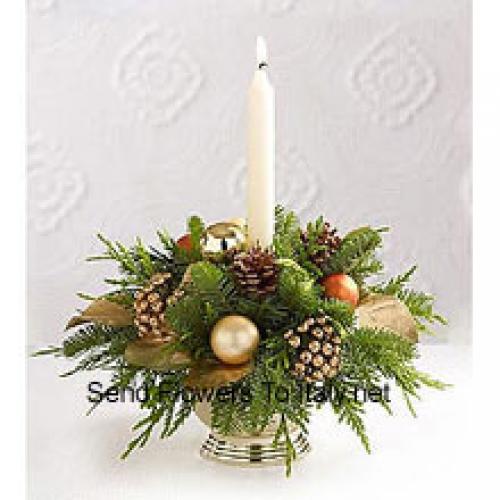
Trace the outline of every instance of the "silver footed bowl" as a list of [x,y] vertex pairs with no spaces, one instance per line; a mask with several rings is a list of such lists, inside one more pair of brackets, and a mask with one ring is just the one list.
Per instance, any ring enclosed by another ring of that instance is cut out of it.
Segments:
[[[260,432],[255,434],[242,432],[226,435],[219,433],[211,427],[211,412],[212,406],[210,402],[204,401],[196,404],[194,410],[200,421],[210,429],[210,434],[200,448],[200,454],[203,458],[230,465],[249,467],[254,467],[274,465],[284,465],[286,458],[286,449],[284,440],[274,444],[274,437],[279,425],[279,415],[275,416],[267,426]],[[290,437],[296,452],[296,459],[301,458],[309,452],[311,448],[306,436],[296,424],[289,423]]]

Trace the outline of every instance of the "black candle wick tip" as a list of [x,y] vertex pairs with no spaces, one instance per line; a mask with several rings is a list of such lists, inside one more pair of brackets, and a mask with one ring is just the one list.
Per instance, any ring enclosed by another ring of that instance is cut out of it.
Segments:
[[268,66],[268,63],[264,61],[258,64],[258,69],[262,69]]

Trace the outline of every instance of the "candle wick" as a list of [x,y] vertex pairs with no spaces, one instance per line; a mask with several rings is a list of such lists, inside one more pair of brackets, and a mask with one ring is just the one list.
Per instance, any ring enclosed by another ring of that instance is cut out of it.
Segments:
[[267,52],[267,48],[266,44],[264,40],[260,35],[258,38],[257,36],[256,51],[257,61],[258,65],[258,69],[262,69],[266,67],[267,67],[268,56]]

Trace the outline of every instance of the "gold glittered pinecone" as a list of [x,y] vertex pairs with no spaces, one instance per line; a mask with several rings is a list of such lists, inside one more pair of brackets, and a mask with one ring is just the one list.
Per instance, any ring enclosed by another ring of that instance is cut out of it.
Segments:
[[312,317],[307,319],[295,329],[291,329],[284,333],[284,337],[296,352],[292,370],[294,374],[297,378],[302,379],[309,383],[313,382],[322,381],[326,379],[335,377],[340,370],[341,360],[341,338],[340,333],[334,326],[330,317],[323,315],[316,317]]
[[272,251],[255,246],[246,251],[235,253],[231,267],[238,285],[242,292],[250,295],[263,296],[274,293],[277,287],[278,267],[275,257]]
[[307,230],[301,232],[301,238],[303,245],[307,250],[311,244],[316,249],[308,252],[308,258],[317,266],[321,268],[339,247],[342,240],[337,234],[337,230],[331,226],[328,222],[324,222],[322,230],[319,234],[314,234],[314,238]]
[[141,290],[135,293],[134,307],[135,315],[134,323],[138,330],[140,339],[155,342],[166,342],[171,340],[174,334],[165,318],[166,298],[170,295],[171,273],[159,273],[152,276],[148,284]]

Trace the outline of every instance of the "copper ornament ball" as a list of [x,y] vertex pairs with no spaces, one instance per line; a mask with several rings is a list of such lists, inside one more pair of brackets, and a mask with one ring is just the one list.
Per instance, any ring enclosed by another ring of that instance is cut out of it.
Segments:
[[244,316],[236,315],[231,315],[223,318],[216,323],[212,330],[210,338],[210,344],[213,351],[217,358],[221,361],[228,364],[235,365],[246,363],[251,359],[259,343],[259,332],[257,326],[250,320]]
[[189,234],[185,234],[176,241],[177,245],[181,248],[188,252],[192,250],[192,244],[191,235]]
[[339,300],[350,304],[355,307],[359,301],[359,290],[355,281],[349,276],[345,274],[333,274],[325,278],[322,283],[323,283],[325,294],[328,298],[335,298]]

